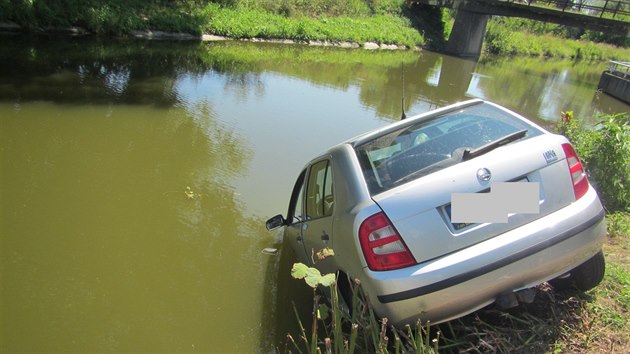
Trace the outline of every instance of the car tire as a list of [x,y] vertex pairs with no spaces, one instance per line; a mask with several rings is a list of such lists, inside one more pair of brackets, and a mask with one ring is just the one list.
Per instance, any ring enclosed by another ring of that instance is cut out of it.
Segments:
[[337,278],[337,289],[339,297],[341,310],[349,317],[352,317],[352,311],[353,307],[352,298],[353,298],[351,285],[347,275],[340,271]]
[[605,273],[605,259],[602,251],[601,250],[586,262],[576,268],[573,272],[574,281],[577,288],[583,291],[586,291],[591,289],[598,285],[602,280]]
[[565,290],[574,287],[582,291],[586,291],[591,289],[598,285],[603,279],[605,272],[605,258],[601,249],[598,253],[582,264],[570,271],[569,276],[554,279],[549,282],[556,290]]

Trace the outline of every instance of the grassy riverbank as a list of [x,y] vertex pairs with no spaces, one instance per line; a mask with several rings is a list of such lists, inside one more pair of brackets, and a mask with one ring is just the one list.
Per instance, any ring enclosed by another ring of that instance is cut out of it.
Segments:
[[195,0],[181,1],[153,0],[111,0],[107,1],[87,0],[55,0],[46,2],[26,0],[0,0],[0,21],[13,23],[34,31],[66,28],[74,26],[80,27],[91,33],[106,35],[123,35],[135,30],[156,30],[189,33],[198,35],[203,33],[219,35],[237,39],[252,38],[333,41],[344,41],[362,44],[366,42],[403,45],[409,47],[424,45],[424,39],[408,18],[402,16],[402,0],[371,0],[367,1],[323,0],[308,1],[292,0],[281,1],[255,0],[236,0],[210,1]]
[[596,32],[582,30],[578,32],[574,29],[552,24],[547,24],[525,19],[496,17],[489,21],[484,42],[485,52],[492,55],[507,56],[522,56],[568,58],[579,60],[607,60],[611,59],[626,60],[630,57],[630,48],[627,47],[628,41],[625,37],[609,36],[608,41],[617,45],[592,41],[601,39]]
[[316,17],[298,16],[285,16],[258,9],[236,8],[226,8],[213,4],[204,7],[203,14],[210,19],[204,27],[204,32],[235,38],[286,38],[307,41],[311,40],[341,42],[352,42],[362,44],[368,42],[403,45],[413,47],[424,44],[424,38],[411,25],[410,21],[398,15],[392,13],[374,14],[370,16],[361,15],[356,17],[342,16],[329,17],[322,14]]
[[[36,1],[32,0],[0,0],[0,22],[15,24],[23,29],[48,32],[76,26],[96,35],[126,35],[135,30],[155,30],[195,34],[213,34],[234,38],[291,39],[301,41],[349,42],[361,45],[367,42],[412,47],[421,46],[438,51],[443,48],[453,23],[453,11],[407,4],[404,0],[281,0],[187,0],[181,1],[161,0],[62,0]],[[520,19],[494,18],[489,23],[484,46],[484,55],[555,57],[589,60],[626,59],[630,57],[630,49],[591,41],[607,40],[622,46],[628,44],[625,38],[612,36]]]

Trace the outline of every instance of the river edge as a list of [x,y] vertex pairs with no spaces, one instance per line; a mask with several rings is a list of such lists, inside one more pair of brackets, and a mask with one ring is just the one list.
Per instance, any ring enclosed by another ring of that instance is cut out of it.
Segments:
[[[409,47],[405,45],[387,44],[379,44],[375,42],[367,42],[362,45],[355,42],[343,42],[332,41],[281,39],[259,38],[234,38],[210,34],[195,35],[190,33],[172,32],[157,30],[133,30],[128,33],[127,37],[139,39],[156,40],[171,40],[194,41],[210,42],[227,41],[237,41],[271,43],[292,44],[297,44],[321,47],[334,47],[352,49],[379,50],[406,50],[421,51],[423,48],[419,46]],[[39,29],[35,31],[24,28],[14,23],[8,22],[0,22],[0,34],[32,34],[55,35],[80,36],[91,36],[95,35],[80,27],[56,28]]]

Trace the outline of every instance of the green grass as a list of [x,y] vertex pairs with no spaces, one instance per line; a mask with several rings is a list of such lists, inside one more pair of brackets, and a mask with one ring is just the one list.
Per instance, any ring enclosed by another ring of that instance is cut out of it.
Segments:
[[561,38],[550,34],[537,34],[524,31],[515,31],[503,22],[499,21],[491,21],[488,25],[484,43],[485,52],[494,55],[547,57],[568,58],[579,60],[598,60],[621,59],[630,57],[630,48],[625,48],[603,43],[597,43],[590,41]]
[[[402,2],[398,0],[365,1],[361,0],[346,1],[336,0],[301,1],[295,0],[273,1],[198,1],[132,0],[128,1],[118,0],[99,1],[95,0],[56,0],[44,2],[33,2],[29,0],[0,0],[0,21],[11,21],[33,30],[78,26],[97,34],[125,34],[131,31],[148,29],[197,34],[206,33],[236,38],[290,39],[305,41],[317,40],[338,42],[345,41],[362,44],[368,42],[402,45],[412,47],[424,44],[424,39],[405,17],[400,15]],[[224,6],[218,3],[222,3],[233,6]]]
[[343,41],[359,43],[372,42],[392,44],[401,44],[411,47],[425,43],[423,37],[411,27],[409,21],[401,17],[389,14],[360,17],[287,17],[256,9],[238,9],[221,7],[215,4],[209,4],[202,13],[210,19],[207,25],[203,27],[204,32],[235,38],[293,39],[307,41],[311,40],[341,42]]
[[[110,35],[125,35],[134,30],[157,30],[198,34],[206,33],[234,38],[291,39],[301,41],[315,41],[392,44],[409,47],[424,46],[436,50],[443,49],[453,24],[453,12],[420,6],[411,7],[402,0],[217,0],[213,1],[201,0],[170,1],[166,0],[57,0],[45,1],[17,0],[0,0],[0,21],[10,21],[34,31],[77,26],[95,34]],[[630,57],[630,49],[593,42],[585,39],[627,44],[627,38],[520,19],[494,18],[489,23],[484,46],[486,55],[514,56],[519,55],[542,57],[571,58],[577,60],[595,60],[624,59]]]
[[630,213],[608,214],[608,224],[609,236],[608,241],[604,246],[607,264],[606,274],[601,284],[578,299],[581,305],[577,314],[581,320],[572,326],[564,326],[564,334],[558,344],[575,352],[610,352],[614,348],[614,352],[630,352]]

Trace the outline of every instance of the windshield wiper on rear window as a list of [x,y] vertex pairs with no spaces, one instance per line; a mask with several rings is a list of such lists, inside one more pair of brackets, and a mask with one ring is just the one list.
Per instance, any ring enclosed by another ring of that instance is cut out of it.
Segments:
[[515,132],[493,141],[473,150],[466,149],[462,156],[462,162],[484,154],[499,147],[507,144],[516,140],[523,138],[527,133],[528,129],[524,129],[519,131]]

